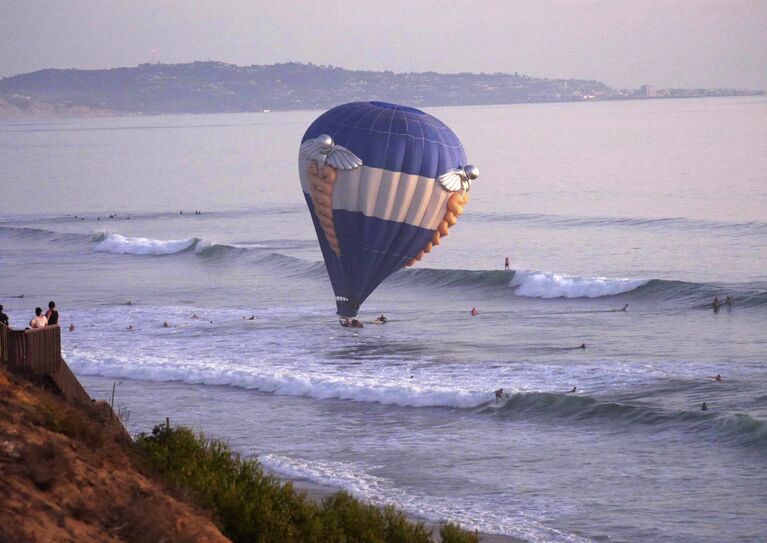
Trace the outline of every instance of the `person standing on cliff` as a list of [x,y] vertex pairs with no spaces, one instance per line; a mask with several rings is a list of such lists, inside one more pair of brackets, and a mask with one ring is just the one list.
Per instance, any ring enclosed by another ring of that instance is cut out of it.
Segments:
[[59,314],[56,308],[55,301],[50,301],[48,305],[48,310],[45,315],[48,325],[56,325],[58,322]]
[[3,325],[9,326],[9,320],[8,315],[4,313],[4,309],[3,305],[0,305],[0,323],[5,324]]

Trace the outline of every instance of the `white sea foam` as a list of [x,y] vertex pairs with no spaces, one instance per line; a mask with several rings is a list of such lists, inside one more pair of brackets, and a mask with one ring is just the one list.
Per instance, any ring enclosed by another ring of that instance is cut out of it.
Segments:
[[293,369],[275,369],[269,373],[250,367],[232,367],[213,362],[189,364],[158,358],[139,362],[135,359],[129,360],[104,353],[87,354],[82,352],[73,352],[68,355],[68,361],[75,372],[80,374],[153,381],[177,381],[191,384],[226,385],[283,395],[330,399],[350,400],[408,407],[440,407],[469,408],[477,406],[488,400],[489,393],[414,384],[408,382],[396,383],[386,382],[382,379],[326,375],[301,374]]
[[196,244],[199,240],[195,238],[180,240],[159,240],[147,238],[135,237],[127,237],[119,234],[111,233],[106,233],[94,247],[94,251],[116,254],[151,255],[168,255],[177,253],[188,249]]
[[364,465],[349,464],[342,462],[312,462],[301,459],[293,458],[275,454],[267,454],[257,457],[266,469],[279,475],[294,480],[302,480],[325,486],[344,490],[358,497],[374,502],[381,500],[379,486],[385,482],[382,478],[367,474]]
[[[532,542],[586,543],[587,539],[563,532],[544,525],[541,521],[552,505],[526,496],[526,504],[530,510],[527,514],[520,511],[520,505],[515,503],[512,512],[501,506],[497,497],[475,496],[468,498],[438,496],[399,488],[389,479],[371,474],[374,467],[359,463],[349,463],[334,461],[314,461],[274,454],[259,455],[259,460],[268,471],[290,479],[307,481],[324,486],[345,490],[359,499],[379,506],[392,505],[420,518],[438,523],[449,521],[457,522],[467,529],[510,535]],[[559,509],[563,508],[561,504],[557,504]]]
[[515,295],[524,297],[555,298],[559,297],[570,298],[611,296],[631,291],[646,284],[648,280],[621,278],[591,277],[582,277],[548,272],[529,271],[515,273],[510,286],[515,289]]

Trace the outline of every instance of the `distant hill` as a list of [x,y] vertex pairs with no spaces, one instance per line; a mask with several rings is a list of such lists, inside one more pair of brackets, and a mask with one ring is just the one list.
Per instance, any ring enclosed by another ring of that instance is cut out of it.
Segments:
[[0,116],[37,115],[71,115],[209,113],[301,109],[323,109],[341,103],[360,100],[383,100],[417,106],[436,106],[568,101],[635,97],[635,91],[617,91],[598,81],[535,78],[515,73],[477,74],[402,73],[348,70],[336,67],[294,63],[244,67],[211,61],[182,64],[143,64],[139,66],[98,70],[50,69],[0,79]]
[[33,102],[56,104],[41,109],[66,112],[67,108],[89,108],[131,114],[244,112],[249,111],[326,108],[336,104],[358,100],[384,100],[418,106],[473,104],[490,104],[581,99],[583,95],[611,92],[610,87],[596,81],[538,79],[516,74],[452,74],[424,73],[396,74],[392,72],[354,71],[340,68],[294,63],[244,67],[218,62],[196,62],[187,64],[143,64],[136,67],[99,70],[49,69],[0,79],[0,99],[19,109],[38,107]]

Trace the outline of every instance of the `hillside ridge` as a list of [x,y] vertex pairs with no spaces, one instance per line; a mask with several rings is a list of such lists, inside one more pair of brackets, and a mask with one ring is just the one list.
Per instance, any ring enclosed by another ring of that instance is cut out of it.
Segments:
[[340,103],[369,100],[380,100],[411,105],[416,107],[600,100],[654,97],[721,96],[760,93],[733,89],[659,90],[646,86],[638,90],[616,90],[596,80],[538,78],[516,73],[463,73],[443,74],[434,72],[402,73],[383,71],[349,70],[337,67],[292,62],[269,65],[240,66],[214,61],[197,61],[183,64],[142,64],[138,66],[91,70],[73,69],[47,69],[0,79],[0,116],[49,115],[125,115],[245,112],[280,110],[324,109]]

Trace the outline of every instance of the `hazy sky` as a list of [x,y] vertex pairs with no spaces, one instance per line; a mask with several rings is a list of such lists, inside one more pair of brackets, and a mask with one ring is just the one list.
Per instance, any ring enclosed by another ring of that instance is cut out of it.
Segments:
[[540,77],[597,79],[617,88],[653,84],[660,87],[730,87],[767,89],[767,0],[509,0],[465,1],[438,0],[320,1],[315,2],[248,0],[231,1],[139,0],[62,1],[0,0],[0,77],[50,67],[98,68],[133,65],[156,60],[173,63],[212,59],[244,65],[294,61],[330,64],[347,68],[400,71],[479,72],[518,72]]

